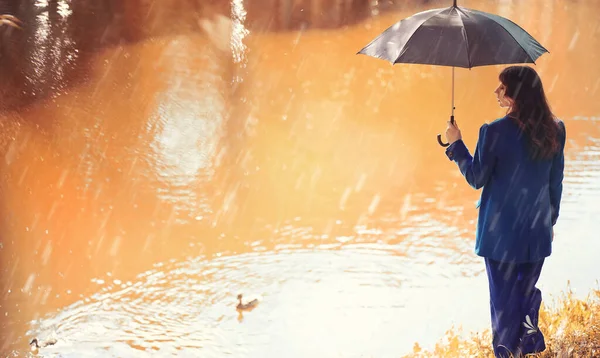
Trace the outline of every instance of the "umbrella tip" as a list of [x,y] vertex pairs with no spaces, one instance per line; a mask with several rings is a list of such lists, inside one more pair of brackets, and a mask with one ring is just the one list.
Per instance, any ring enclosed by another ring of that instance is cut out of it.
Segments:
[[457,0],[453,0],[453,7],[457,7]]

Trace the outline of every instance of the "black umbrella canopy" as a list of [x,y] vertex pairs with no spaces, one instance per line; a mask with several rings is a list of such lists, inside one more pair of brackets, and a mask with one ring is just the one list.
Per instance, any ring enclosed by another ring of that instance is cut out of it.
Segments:
[[[405,63],[447,66],[452,66],[452,96],[450,121],[454,123],[454,67],[470,68],[480,66],[504,64],[532,63],[544,53],[548,51],[521,27],[508,19],[494,14],[457,6],[455,0],[452,7],[423,11],[402,20],[388,28],[358,53],[385,60],[393,63]],[[448,146],[448,143],[443,143],[438,133],[437,139],[440,146]]]
[[532,63],[547,50],[522,28],[510,20],[500,16],[476,10],[456,6],[456,1],[452,7],[435,9],[420,12],[400,21],[388,28],[358,53],[382,59],[394,63],[402,63],[423,64],[469,68],[488,65],[526,63]]

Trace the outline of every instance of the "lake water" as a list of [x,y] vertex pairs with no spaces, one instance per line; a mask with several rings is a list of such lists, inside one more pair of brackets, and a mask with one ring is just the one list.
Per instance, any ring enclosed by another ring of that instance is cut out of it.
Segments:
[[[473,254],[477,191],[470,188],[436,142],[450,114],[451,69],[442,67],[391,64],[354,54],[387,26],[415,12],[445,4],[412,5],[336,29],[266,32],[244,27],[244,1],[232,2],[233,31],[224,33],[216,20],[198,27],[197,8],[182,0],[176,10],[155,5],[153,17],[136,16],[131,8],[123,28],[104,44],[85,42],[87,35],[74,30],[103,21],[102,16],[75,18],[78,9],[68,1],[58,1],[60,8],[51,13],[38,1],[39,14],[29,15],[25,34],[34,43],[18,54],[26,57],[22,78],[11,77],[4,88],[5,110],[0,112],[0,179],[2,222],[0,231],[2,352],[25,356],[30,338],[55,332],[59,342],[41,353],[58,357],[144,357],[148,356],[219,357],[289,357],[395,357],[410,352],[415,342],[430,348],[453,325],[474,331],[489,327],[488,293],[482,260]],[[536,62],[554,111],[566,123],[568,134],[563,202],[552,255],[545,266],[540,283],[547,304],[569,286],[581,297],[598,286],[600,211],[600,3],[596,1],[471,1],[459,5],[501,14],[520,24],[550,50]],[[479,126],[504,115],[493,94],[502,65],[456,71],[456,118],[469,148],[474,148]],[[256,310],[239,315],[235,310],[237,293],[262,295]],[[180,11],[180,21],[167,11]],[[17,48],[9,37],[6,49]]]

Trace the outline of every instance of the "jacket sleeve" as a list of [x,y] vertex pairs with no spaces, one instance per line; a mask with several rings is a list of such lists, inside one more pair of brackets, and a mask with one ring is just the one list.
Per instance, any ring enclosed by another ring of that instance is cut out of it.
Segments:
[[561,198],[562,196],[564,172],[564,150],[566,139],[566,129],[564,124],[561,120],[559,123],[559,127],[562,131],[560,147],[558,153],[556,153],[553,159],[550,174],[549,189],[551,208],[551,220],[553,227],[556,223],[559,215]]
[[497,141],[497,137],[490,129],[488,124],[485,124],[480,127],[479,136],[475,151],[472,157],[468,149],[461,139],[451,144],[446,150],[446,154],[449,159],[456,162],[462,174],[465,178],[469,185],[476,189],[482,188],[488,181],[496,164],[497,157],[494,152],[494,148]]

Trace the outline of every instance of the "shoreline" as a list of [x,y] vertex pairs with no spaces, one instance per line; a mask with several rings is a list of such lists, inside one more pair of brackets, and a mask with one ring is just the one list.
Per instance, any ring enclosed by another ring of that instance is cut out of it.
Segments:
[[[600,314],[600,287],[592,288],[585,298],[577,298],[569,286],[560,295],[548,302],[543,302],[540,311],[539,326],[545,336],[547,349],[538,355],[527,355],[531,357],[547,358],[552,357],[592,357],[600,355],[600,322],[597,318]],[[451,327],[442,338],[437,340],[433,349],[429,350],[422,349],[417,341],[414,345],[412,353],[402,356],[406,358],[453,357],[494,357],[491,345],[491,329],[465,334],[460,327]]]

